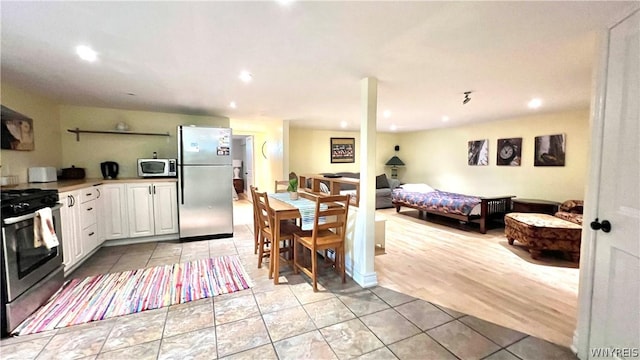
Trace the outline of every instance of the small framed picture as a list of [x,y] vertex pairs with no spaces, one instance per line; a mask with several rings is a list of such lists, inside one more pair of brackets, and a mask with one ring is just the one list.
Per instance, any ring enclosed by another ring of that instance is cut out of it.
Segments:
[[565,134],[557,134],[553,135],[539,136],[535,137],[535,151],[534,166],[565,166],[565,155],[566,149]]
[[34,143],[33,120],[19,113],[4,106],[1,106],[1,148],[4,149],[26,151],[30,151],[34,150]]
[[522,138],[509,138],[505,139],[497,139],[497,159],[496,164],[500,166],[520,166],[521,164]]
[[331,163],[355,163],[355,138],[331,138],[330,143]]
[[468,165],[474,165],[472,166],[481,165],[488,165],[488,139],[484,139],[482,140],[468,141]]

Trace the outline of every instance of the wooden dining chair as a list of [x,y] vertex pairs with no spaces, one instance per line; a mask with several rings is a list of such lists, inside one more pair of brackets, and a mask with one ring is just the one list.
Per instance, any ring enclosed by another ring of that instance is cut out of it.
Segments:
[[274,256],[288,255],[285,259],[286,262],[291,262],[293,247],[293,238],[296,233],[302,232],[301,228],[290,222],[286,221],[280,222],[280,240],[281,244],[275,244],[273,231],[274,227],[275,215],[269,205],[269,200],[266,192],[261,193],[256,191],[255,194],[258,207],[259,224],[261,228],[260,231],[261,234],[258,249],[258,267],[260,268],[262,264],[262,260],[265,256],[270,258],[270,263],[269,278],[273,278],[274,274],[273,262]]
[[[343,284],[346,282],[345,267],[345,240],[348,212],[350,200],[350,195],[335,195],[331,196],[320,196],[316,197],[316,202],[314,224],[313,229],[310,233],[294,235],[294,274],[300,270],[306,274],[312,279],[314,292],[317,292],[318,262],[317,258],[318,256],[317,251],[324,251],[325,255],[325,261],[328,256],[326,250],[333,249],[335,254],[333,265],[341,276]],[[310,251],[311,265],[310,269],[304,266],[299,257],[298,244]]]
[[259,226],[259,222],[258,209],[256,198],[256,193],[259,189],[251,184],[250,189],[253,211],[253,217],[254,239],[254,254],[258,254],[259,241],[259,237],[261,237],[261,231]]
[[287,192],[289,181],[287,180],[275,180],[275,184],[274,191],[276,193],[280,193]]
[[269,225],[268,199],[266,193],[262,193],[255,190],[253,193],[256,210],[256,220],[258,231],[257,244],[258,264],[258,268],[261,268],[263,259],[270,256],[271,240],[272,239]]

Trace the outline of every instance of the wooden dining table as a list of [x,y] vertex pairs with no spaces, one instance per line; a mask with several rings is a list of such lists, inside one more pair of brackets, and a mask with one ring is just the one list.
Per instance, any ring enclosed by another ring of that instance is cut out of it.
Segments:
[[280,227],[281,221],[291,219],[301,219],[301,226],[302,230],[313,230],[313,220],[315,216],[315,208],[316,204],[315,199],[316,195],[300,191],[298,200],[291,200],[289,193],[268,193],[269,205],[274,213],[274,226],[273,233],[275,238],[272,245],[272,249],[273,273],[269,273],[269,277],[274,279],[274,284],[279,284],[279,263],[280,257],[278,251],[273,251],[273,249],[278,249],[280,242]]

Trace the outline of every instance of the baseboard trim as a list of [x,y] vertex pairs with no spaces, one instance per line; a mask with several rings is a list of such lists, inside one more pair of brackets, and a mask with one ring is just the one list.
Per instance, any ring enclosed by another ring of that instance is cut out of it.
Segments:
[[174,234],[162,235],[146,237],[133,238],[117,239],[111,240],[107,240],[101,245],[106,247],[113,246],[127,245],[143,243],[151,242],[155,242],[175,240],[179,240],[179,233]]
[[579,358],[578,349],[578,340],[579,342],[578,333],[578,329],[574,330],[572,345],[571,343],[570,347],[571,351]]
[[376,272],[371,272],[373,273],[361,274],[357,273],[351,277],[357,283],[364,288],[368,288],[373,287],[378,285],[377,274]]
[[362,274],[356,271],[351,260],[348,256],[345,262],[346,273],[357,283],[364,288],[368,288],[373,287],[378,285],[377,273],[375,271],[370,273]]

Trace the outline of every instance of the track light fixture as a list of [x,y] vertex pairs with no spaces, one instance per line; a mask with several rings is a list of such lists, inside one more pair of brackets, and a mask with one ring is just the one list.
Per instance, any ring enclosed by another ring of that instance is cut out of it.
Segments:
[[464,92],[464,96],[465,95],[462,103],[464,104],[462,105],[466,104],[471,100],[469,96],[472,92],[470,91],[466,91],[468,92]]

